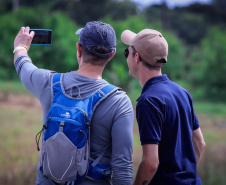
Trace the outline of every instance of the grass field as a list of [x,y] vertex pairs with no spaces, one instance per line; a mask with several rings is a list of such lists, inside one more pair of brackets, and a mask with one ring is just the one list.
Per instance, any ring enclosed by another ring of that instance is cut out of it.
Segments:
[[[32,95],[25,93],[23,88],[19,87],[16,88],[12,83],[8,83],[9,88],[0,88],[0,118],[1,122],[0,137],[0,184],[9,185],[27,185],[34,184],[39,153],[36,149],[35,136],[41,128],[41,108],[39,103]],[[197,113],[207,146],[198,168],[198,172],[203,182],[203,185],[226,185],[226,160],[225,156],[226,150],[226,104],[216,104],[203,102],[199,102],[194,105],[195,110]],[[135,174],[141,158],[141,148],[139,138],[139,134],[136,123],[134,123],[134,151],[133,155],[134,167],[133,173]],[[11,87],[11,93],[8,92]],[[20,89],[18,94],[17,89]],[[7,86],[6,83],[3,87]]]

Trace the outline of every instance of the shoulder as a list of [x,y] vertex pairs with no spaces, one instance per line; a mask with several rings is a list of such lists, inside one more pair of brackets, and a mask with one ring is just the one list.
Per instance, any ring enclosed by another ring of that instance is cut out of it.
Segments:
[[144,93],[138,98],[137,103],[137,107],[145,106],[154,105],[158,104],[158,105],[163,103],[163,101],[164,97],[160,94],[158,93],[154,93],[146,92]]
[[131,102],[129,98],[124,91],[120,90],[116,90],[108,96],[102,101],[98,105],[95,111],[93,118],[93,122],[95,122],[101,120],[101,125],[102,123],[106,126],[103,126],[110,129],[113,126],[118,124],[116,123],[121,123],[120,119],[121,121],[123,118],[123,124],[132,126],[134,117],[133,108]]
[[115,118],[113,119],[116,120],[121,117],[126,116],[133,117],[133,107],[130,99],[126,93],[122,89],[118,89],[112,93],[102,102],[100,106],[105,110],[109,110],[111,115]]
[[156,94],[148,93],[144,93],[146,94],[142,94],[140,98],[138,100],[136,108],[136,115],[138,120],[142,119],[143,121],[145,118],[145,122],[149,121],[147,120],[152,120],[158,118],[156,117],[160,118],[160,116],[162,121],[164,119],[164,115],[166,110],[167,102],[164,96],[165,95],[160,94],[154,95]]
[[191,103],[189,104],[192,104],[192,97],[188,90],[178,84],[174,82],[173,82],[177,88],[176,90],[175,88],[176,95],[180,97],[181,101],[183,98],[183,100],[187,100]]
[[126,93],[126,92],[119,88],[120,89],[115,90],[109,97],[108,99],[107,97],[107,101],[111,102],[113,104],[111,105],[118,106],[119,108],[122,107],[123,107],[127,109],[127,107],[128,105],[128,108],[132,108],[132,104],[130,99]]

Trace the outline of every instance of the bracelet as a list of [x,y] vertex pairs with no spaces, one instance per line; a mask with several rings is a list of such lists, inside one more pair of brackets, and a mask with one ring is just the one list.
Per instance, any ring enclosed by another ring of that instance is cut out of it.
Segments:
[[13,51],[14,54],[17,50],[23,49],[27,50],[27,48],[23,46],[17,46]]

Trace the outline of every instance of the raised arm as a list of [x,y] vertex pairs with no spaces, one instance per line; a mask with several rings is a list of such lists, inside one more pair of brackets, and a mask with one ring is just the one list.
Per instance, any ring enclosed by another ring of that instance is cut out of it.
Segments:
[[30,48],[31,42],[34,36],[34,32],[29,33],[30,28],[28,27],[22,27],[15,39],[14,44],[14,52],[13,50],[14,56],[14,64],[19,77],[21,81],[28,91],[29,91],[38,98],[41,102],[41,103],[46,101],[44,100],[49,98],[45,96],[47,95],[42,91],[44,87],[48,86],[49,84],[49,79],[51,79],[51,76],[53,72],[49,71],[50,70],[39,69],[34,65],[28,55],[28,52]]
[[26,27],[21,27],[20,31],[19,32],[14,41],[14,52],[13,50],[14,56],[14,64],[15,64],[17,56],[21,55],[25,55],[28,56],[28,52],[30,48],[31,42],[33,38],[35,33],[32,31],[33,32],[29,33],[30,28],[28,27],[24,28]]

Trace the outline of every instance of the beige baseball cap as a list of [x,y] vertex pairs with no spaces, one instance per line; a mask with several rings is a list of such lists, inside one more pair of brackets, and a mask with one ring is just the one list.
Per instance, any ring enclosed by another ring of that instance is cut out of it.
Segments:
[[[167,42],[160,32],[150,29],[145,29],[136,34],[130,30],[126,30],[122,32],[121,37],[122,42],[126,44],[127,45],[133,46],[142,59],[146,62],[154,66],[162,66],[167,62],[168,48],[168,44]],[[161,59],[165,59],[165,62],[164,60],[162,61]]]

